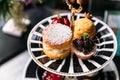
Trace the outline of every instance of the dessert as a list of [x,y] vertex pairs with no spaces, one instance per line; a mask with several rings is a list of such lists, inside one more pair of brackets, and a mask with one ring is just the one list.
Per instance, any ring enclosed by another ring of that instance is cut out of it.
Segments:
[[63,80],[62,77],[62,76],[56,74],[50,73],[52,72],[45,71],[42,77],[43,80]]
[[92,41],[93,40],[89,38],[88,34],[84,34],[83,36],[74,40],[73,41],[73,49],[75,53],[78,57],[78,58],[86,60],[84,59],[88,59],[91,58],[95,51],[96,47],[95,43]]
[[90,37],[90,38],[94,37],[95,33],[96,33],[96,29],[93,23],[89,18],[90,18],[93,16],[88,13],[83,14],[85,15],[85,18],[81,18],[77,20],[75,20],[74,34],[74,39],[81,37],[84,33],[88,33]]
[[54,18],[52,22],[52,24],[60,23],[65,25],[70,26],[70,22],[69,22],[68,18],[63,17],[62,19],[58,14],[58,17]]
[[46,55],[51,59],[56,59],[56,60],[65,58],[65,57],[69,55],[71,48],[70,49],[72,38],[72,29],[71,31],[70,27],[67,26],[59,23],[55,23],[57,24],[52,24],[48,25],[45,29],[44,28],[42,32],[43,42],[43,50]]

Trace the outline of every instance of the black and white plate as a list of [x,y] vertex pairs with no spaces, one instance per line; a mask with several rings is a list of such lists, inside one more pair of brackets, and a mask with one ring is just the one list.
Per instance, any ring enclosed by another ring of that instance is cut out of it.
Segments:
[[[23,80],[42,80],[42,77],[45,70],[38,66],[34,61],[30,59],[27,63],[24,69],[23,76]],[[102,80],[119,80],[119,76],[118,71],[113,61],[111,61],[105,68],[104,66],[102,73],[106,75],[103,77],[102,76]],[[106,74],[109,72],[111,74]]]
[[[113,32],[109,26],[100,20],[94,17],[91,19],[94,23],[95,27],[96,25],[97,32],[94,38],[93,37],[95,44],[96,42],[97,48],[95,54],[91,59],[87,60],[82,60],[77,58],[75,54],[71,55],[69,55],[66,59],[60,60],[52,60],[50,59],[43,53],[42,48],[42,37],[41,33],[44,28],[51,23],[52,19],[56,17],[58,15],[53,15],[55,16],[51,16],[41,21],[36,25],[35,26],[30,33],[28,38],[28,42],[27,44],[29,53],[32,58],[37,64],[38,65],[44,69],[53,73],[60,74],[60,75],[73,76],[80,76],[89,74],[97,71],[101,69],[107,65],[113,58],[115,55],[117,47],[117,43],[116,38]],[[61,15],[61,17],[68,17],[66,18],[70,19],[70,13],[64,13],[59,15]],[[75,17],[75,19],[79,19],[79,18],[83,17],[83,14],[76,14]]]

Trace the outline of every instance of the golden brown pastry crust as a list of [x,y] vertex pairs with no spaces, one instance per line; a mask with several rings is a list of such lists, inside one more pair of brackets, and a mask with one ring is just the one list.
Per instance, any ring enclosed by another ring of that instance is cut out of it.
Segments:
[[94,37],[95,33],[96,33],[96,29],[92,21],[86,18],[83,18],[79,19],[75,21],[74,34],[74,39],[79,38],[82,36],[83,36],[84,33],[88,33],[90,37],[90,38]]
[[[60,24],[52,24],[54,25],[49,25],[47,28],[42,31],[43,41],[43,50],[46,55],[51,59],[57,59],[55,60],[66,58],[64,57],[68,56],[71,50],[70,45],[71,47],[72,35],[72,31],[67,25],[67,27],[64,25]],[[50,30],[56,31],[56,32],[49,32],[46,30],[52,31]],[[60,41],[56,41],[56,39],[55,38],[57,37],[57,40],[62,39]],[[64,33],[60,33],[63,32],[61,30],[65,30],[64,31]],[[59,36],[62,38],[58,38],[60,37],[55,35],[61,35]],[[55,30],[60,30],[61,31],[58,31],[58,32]],[[51,40],[55,39],[54,40],[54,41]],[[65,31],[68,30],[67,32]],[[57,25],[57,27],[55,26]],[[52,29],[56,29],[54,30]],[[57,36],[55,37],[53,36]],[[59,28],[58,26],[59,25]],[[61,28],[62,26],[62,29]]]
[[53,59],[57,60],[66,58],[70,53],[70,48],[66,50],[64,50],[61,52],[62,51],[55,53],[54,50],[55,49],[47,50],[43,48],[44,53],[51,59]]

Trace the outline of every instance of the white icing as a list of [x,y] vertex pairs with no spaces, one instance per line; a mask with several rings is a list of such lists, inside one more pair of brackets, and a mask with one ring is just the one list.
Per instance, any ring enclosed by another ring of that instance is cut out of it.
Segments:
[[46,36],[44,37],[43,35],[44,39],[45,39],[51,43],[54,44],[60,44],[65,42],[66,41],[71,39],[72,35],[72,29],[71,31],[70,27],[67,26],[59,23],[55,24],[51,24],[45,28],[44,34],[48,36]]

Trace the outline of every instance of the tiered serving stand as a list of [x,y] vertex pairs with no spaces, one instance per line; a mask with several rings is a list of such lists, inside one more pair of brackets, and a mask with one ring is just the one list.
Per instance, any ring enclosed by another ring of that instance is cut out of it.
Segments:
[[[46,70],[53,73],[65,76],[82,76],[86,75],[91,74],[98,71],[102,69],[111,62],[115,55],[117,47],[117,41],[115,36],[113,32],[109,26],[100,20],[94,17],[92,18],[91,19],[96,27],[97,32],[94,38],[93,39],[96,44],[97,48],[95,52],[95,55],[91,58],[87,60],[82,60],[78,58],[77,57],[74,53],[75,52],[70,52],[73,53],[66,58],[61,60],[52,60],[47,57],[43,52],[42,45],[42,31],[46,26],[50,24],[55,17],[57,17],[57,15],[53,15],[41,21],[36,25],[35,26],[31,31],[29,35],[27,44],[29,53],[34,62],[39,66],[45,70]],[[59,15],[62,17],[67,17],[70,21],[71,16],[71,13],[63,13]],[[74,18],[75,20],[80,18],[84,17],[83,14],[75,14]]]

